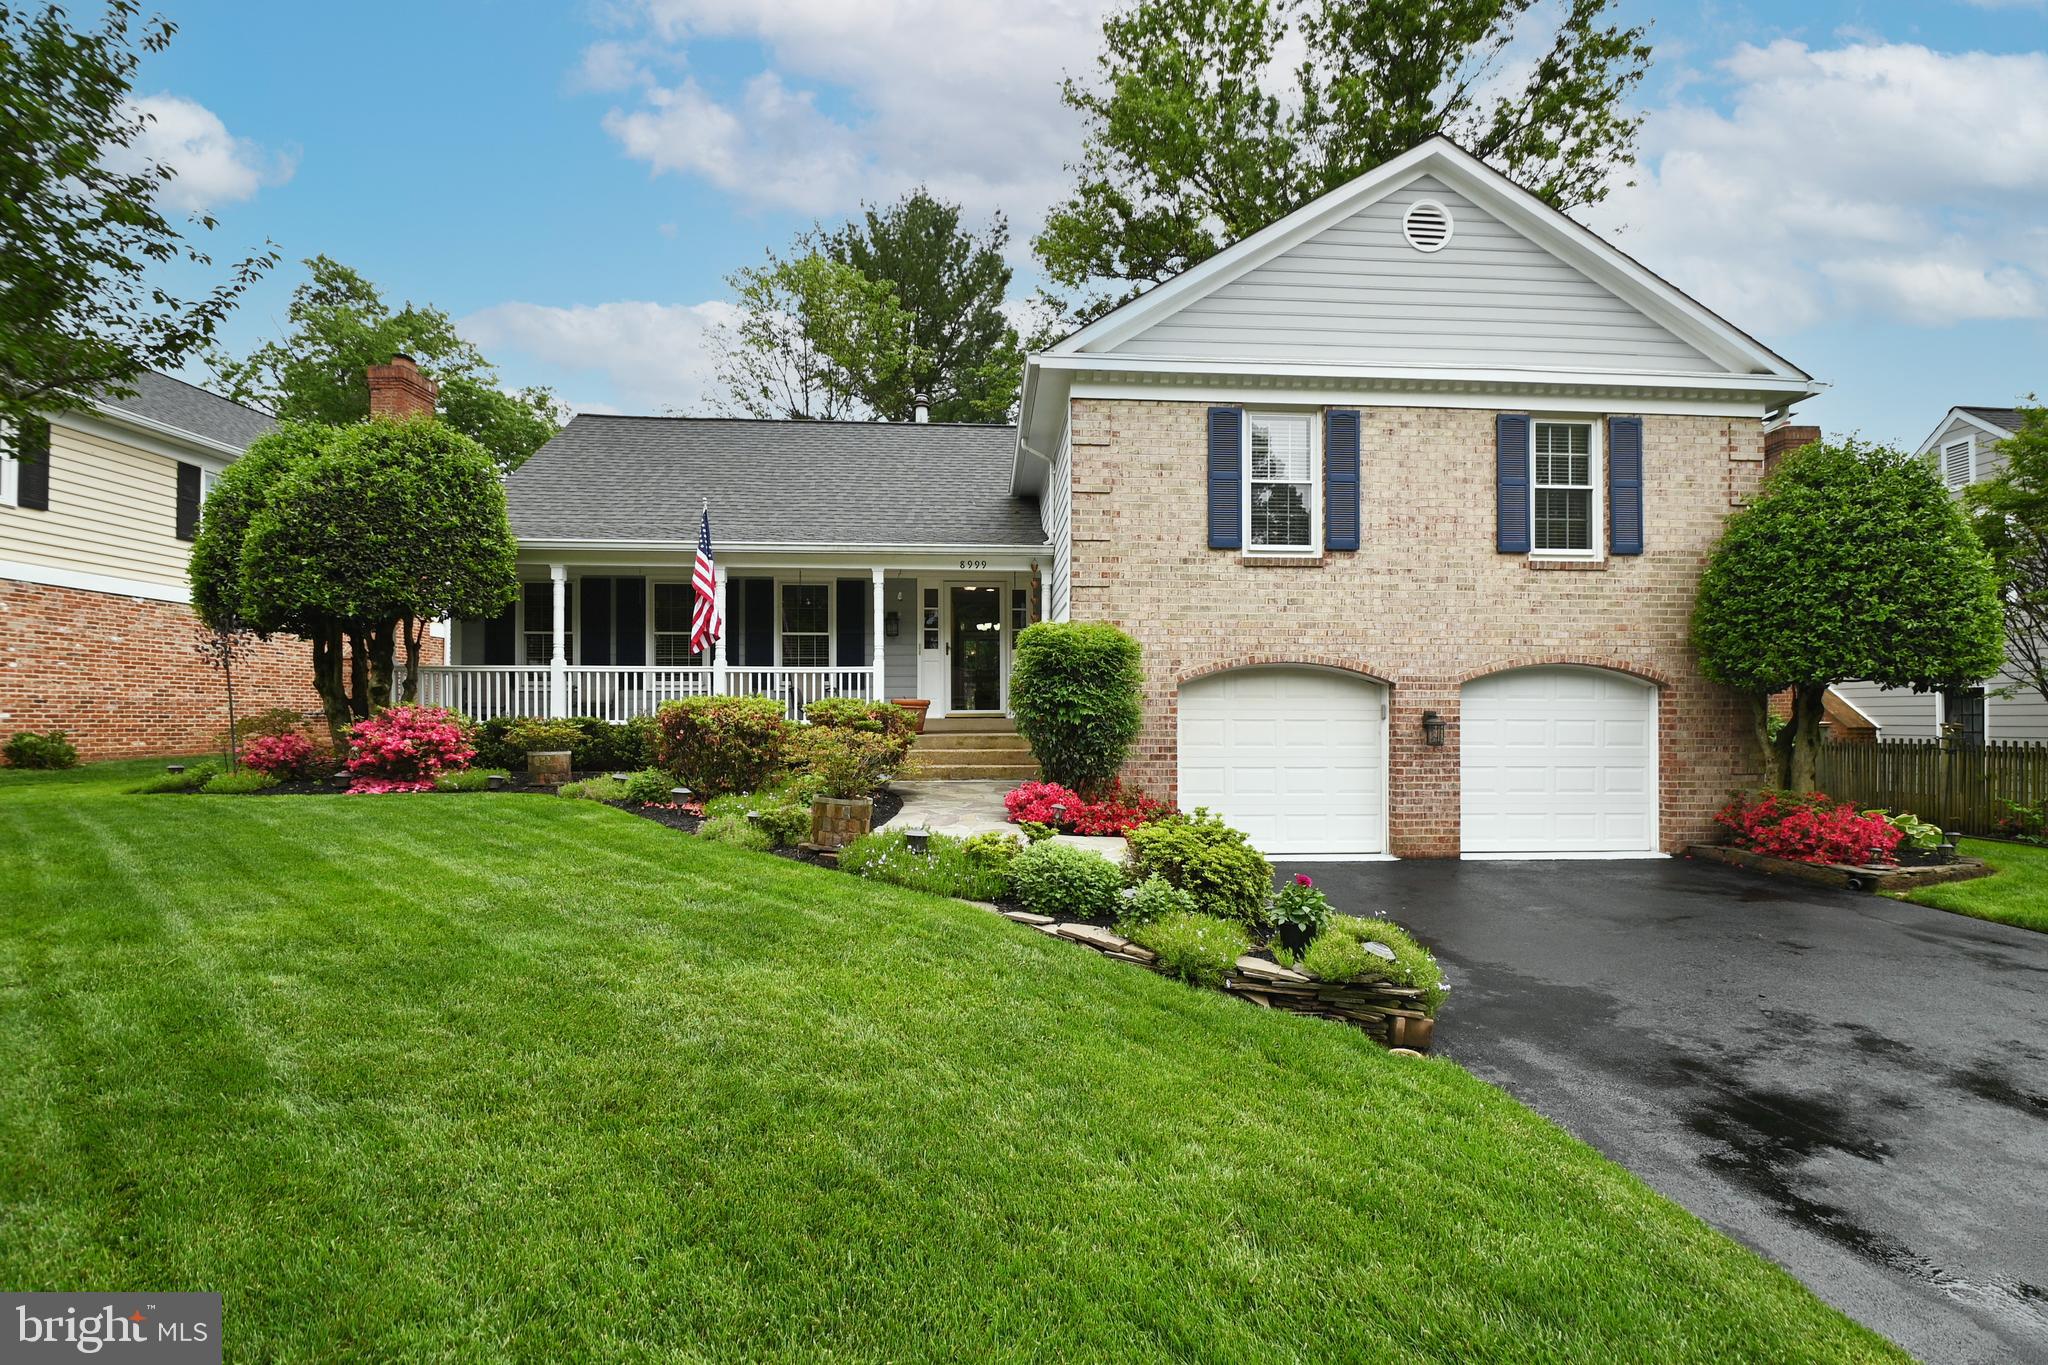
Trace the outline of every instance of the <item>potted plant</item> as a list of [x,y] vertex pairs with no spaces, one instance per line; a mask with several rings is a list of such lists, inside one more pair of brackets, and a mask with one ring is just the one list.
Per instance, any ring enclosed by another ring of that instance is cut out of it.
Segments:
[[922,733],[925,727],[926,715],[932,703],[929,699],[900,699],[891,699],[891,704],[910,713],[912,733]]
[[813,726],[803,734],[799,749],[810,773],[817,779],[819,792],[812,802],[810,846],[816,849],[833,852],[871,830],[874,794],[881,778],[900,757],[900,746],[883,734],[832,726]]
[[1273,895],[1265,913],[1265,918],[1283,947],[1296,958],[1305,951],[1309,944],[1328,923],[1332,912],[1326,898],[1308,875],[1298,873],[1282,884]]

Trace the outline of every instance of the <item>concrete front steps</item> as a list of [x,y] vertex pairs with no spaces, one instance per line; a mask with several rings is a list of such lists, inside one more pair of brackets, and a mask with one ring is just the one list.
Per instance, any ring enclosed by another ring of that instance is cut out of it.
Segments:
[[916,737],[911,750],[910,771],[904,776],[917,780],[993,780],[1019,782],[1035,779],[1040,773],[1027,744],[1007,717],[989,718],[948,718],[928,721],[925,732]]

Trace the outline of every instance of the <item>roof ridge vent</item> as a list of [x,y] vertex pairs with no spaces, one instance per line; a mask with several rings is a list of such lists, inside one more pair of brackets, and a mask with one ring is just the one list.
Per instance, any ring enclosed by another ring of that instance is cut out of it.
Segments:
[[1403,233],[1409,245],[1420,252],[1433,253],[1440,250],[1451,241],[1454,231],[1454,221],[1448,209],[1439,201],[1432,199],[1418,199],[1408,207],[1403,219]]

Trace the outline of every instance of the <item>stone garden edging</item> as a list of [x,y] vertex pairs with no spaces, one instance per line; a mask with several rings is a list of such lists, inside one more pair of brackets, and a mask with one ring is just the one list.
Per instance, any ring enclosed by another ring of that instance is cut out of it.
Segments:
[[[1418,1055],[1430,1049],[1434,1021],[1420,1009],[1421,990],[1384,983],[1337,983],[1322,981],[1269,960],[1249,955],[1238,958],[1221,989],[1264,1007],[1329,1019],[1354,1027],[1392,1051]],[[1064,921],[1021,910],[1005,910],[991,902],[964,902],[1059,939],[1093,949],[1107,957],[1158,972],[1155,953],[1101,925]]]
[[1723,845],[1696,844],[1687,848],[1687,855],[1771,875],[1781,875],[1823,886],[1859,891],[1902,892],[1925,886],[1989,876],[1993,869],[1979,859],[1961,858],[1952,863],[1893,867],[1805,863]]

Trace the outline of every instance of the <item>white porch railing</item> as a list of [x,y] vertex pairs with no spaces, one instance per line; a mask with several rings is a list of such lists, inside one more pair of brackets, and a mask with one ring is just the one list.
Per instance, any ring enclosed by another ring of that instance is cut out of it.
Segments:
[[454,709],[478,721],[504,716],[595,716],[617,723],[654,712],[663,702],[701,695],[757,695],[780,700],[791,720],[801,720],[808,703],[830,696],[877,700],[879,690],[875,668],[727,668],[693,667],[571,666],[561,670],[561,695],[556,695],[553,669],[546,666],[422,666],[420,693],[423,703]]

